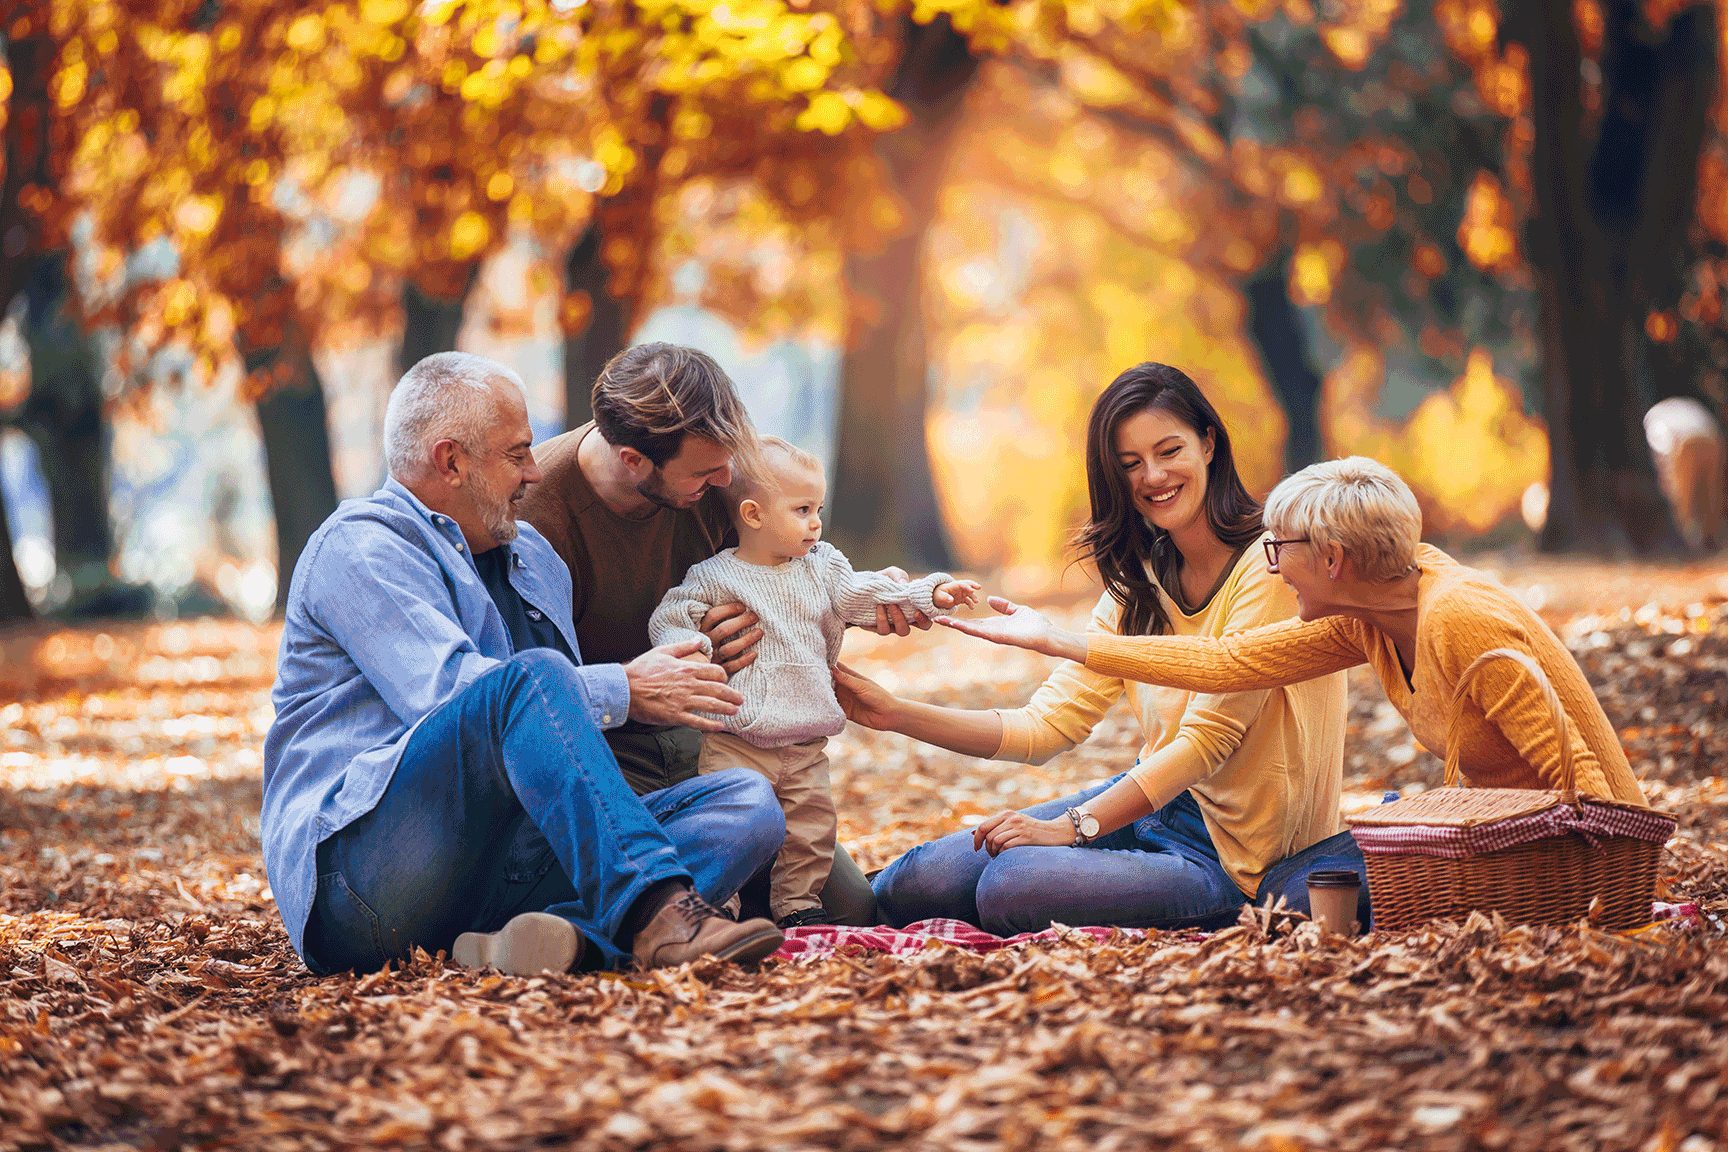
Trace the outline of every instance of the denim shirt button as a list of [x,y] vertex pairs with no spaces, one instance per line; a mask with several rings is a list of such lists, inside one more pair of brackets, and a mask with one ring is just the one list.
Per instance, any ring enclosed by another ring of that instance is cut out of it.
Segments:
[[609,725],[612,723],[613,719],[612,714],[608,713],[602,716],[602,724]]

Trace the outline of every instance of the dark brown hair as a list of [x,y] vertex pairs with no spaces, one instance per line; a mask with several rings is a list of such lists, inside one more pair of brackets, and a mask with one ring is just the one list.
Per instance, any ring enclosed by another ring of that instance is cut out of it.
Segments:
[[1148,568],[1167,584],[1179,574],[1182,560],[1167,533],[1146,521],[1135,508],[1131,488],[1117,457],[1116,433],[1123,421],[1145,410],[1164,410],[1183,422],[1202,440],[1211,432],[1214,452],[1208,467],[1204,509],[1212,531],[1221,541],[1240,549],[1262,533],[1261,504],[1248,492],[1237,471],[1229,437],[1217,411],[1194,382],[1178,368],[1148,361],[1123,372],[1101,394],[1092,408],[1087,435],[1087,469],[1091,518],[1074,539],[1079,558],[1094,563],[1108,592],[1121,608],[1120,635],[1168,634],[1170,622]]
[[706,438],[743,457],[753,454],[756,434],[730,376],[710,356],[693,348],[658,342],[632,346],[614,356],[601,371],[592,389],[592,409],[599,432],[609,444],[634,448],[658,468],[677,455],[687,434]]

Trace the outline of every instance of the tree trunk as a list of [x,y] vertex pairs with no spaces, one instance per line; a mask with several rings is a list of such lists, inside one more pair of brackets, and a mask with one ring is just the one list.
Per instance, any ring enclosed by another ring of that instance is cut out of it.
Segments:
[[24,290],[27,306],[24,334],[31,367],[31,390],[20,415],[20,427],[35,441],[50,500],[56,567],[70,585],[69,615],[104,614],[119,604],[103,605],[112,598],[114,540],[110,518],[110,443],[98,356],[73,307],[68,252],[47,253],[36,261]]
[[1532,0],[1508,7],[1507,35],[1529,51],[1534,138],[1531,164],[1534,204],[1526,239],[1540,302],[1539,347],[1552,459],[1549,512],[1540,543],[1545,550],[1619,554],[1673,553],[1684,547],[1660,493],[1640,420],[1654,393],[1645,319],[1652,309],[1672,305],[1692,217],[1704,125],[1694,101],[1708,108],[1716,67],[1714,10],[1698,6],[1674,17],[1660,38],[1645,28],[1635,0],[1612,0],[1606,7],[1601,124],[1590,141],[1580,73],[1581,51],[1570,4],[1562,0]]
[[9,519],[5,505],[4,493],[0,490],[0,627],[33,618],[34,614],[16,565]]
[[0,177],[0,318],[6,314],[18,293],[23,291],[33,265],[33,257],[42,249],[42,219],[36,208],[26,202],[28,189],[56,192],[55,167],[52,161],[54,105],[48,89],[57,56],[57,45],[48,30],[48,5],[34,2],[16,14],[17,21],[29,21],[32,30],[20,40],[6,35],[6,65],[11,83],[3,139],[3,173]]
[[283,380],[256,403],[275,524],[278,582],[276,606],[278,614],[285,608],[287,594],[296,564],[310,535],[335,511],[337,501],[323,388],[309,351],[297,340],[278,347],[251,350],[242,353],[248,373],[267,372]]
[[1301,315],[1288,292],[1288,253],[1281,253],[1247,282],[1248,326],[1264,370],[1286,414],[1288,430],[1284,454],[1287,474],[1320,460],[1323,448],[1319,412],[1322,378],[1313,366]]
[[906,209],[905,226],[880,252],[850,256],[844,269],[849,303],[847,347],[843,361],[831,536],[859,566],[950,567],[951,552],[934,490],[926,433],[930,367],[922,296],[924,240],[935,217],[940,189],[967,91],[979,67],[964,38],[943,18],[921,26],[907,20],[906,47],[890,92],[910,113],[907,126],[880,139],[877,150]]
[[[564,345],[566,428],[573,428],[592,418],[591,387],[610,358],[627,346],[636,324],[652,265],[657,238],[655,212],[662,188],[662,166],[671,138],[672,99],[662,93],[651,97],[633,143],[639,154],[639,175],[617,194],[598,204],[589,228],[568,253],[565,268],[565,292],[585,294],[590,304],[589,319],[581,331],[566,335]],[[629,245],[607,262],[607,237],[624,239]]]
[[410,279],[404,283],[402,295],[404,328],[397,358],[398,377],[426,356],[456,349],[456,340],[463,323],[466,303],[478,279],[479,264],[470,265],[460,280],[459,294],[452,298],[443,298],[426,293]]
[[610,274],[602,258],[603,226],[598,215],[580,240],[571,248],[565,263],[565,293],[585,293],[591,305],[588,322],[579,332],[566,334],[563,343],[566,414],[565,428],[574,428],[592,419],[591,395],[594,382],[609,359],[626,346],[631,328],[631,302],[612,296]]

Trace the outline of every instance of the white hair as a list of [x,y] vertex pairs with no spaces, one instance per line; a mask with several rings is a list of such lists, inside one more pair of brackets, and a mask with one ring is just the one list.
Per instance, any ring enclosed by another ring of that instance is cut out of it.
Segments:
[[497,361],[465,352],[440,352],[420,360],[402,376],[389,397],[384,420],[384,450],[389,474],[396,479],[412,478],[430,462],[431,447],[441,439],[451,439],[476,452],[494,415],[493,380],[504,379],[520,391],[526,390],[518,373]]
[[1308,538],[1320,553],[1336,542],[1342,545],[1364,580],[1383,582],[1399,578],[1412,569],[1423,522],[1419,505],[1409,486],[1388,467],[1373,459],[1357,456],[1309,465],[1281,481],[1269,495],[1264,506],[1263,519],[1276,538]]

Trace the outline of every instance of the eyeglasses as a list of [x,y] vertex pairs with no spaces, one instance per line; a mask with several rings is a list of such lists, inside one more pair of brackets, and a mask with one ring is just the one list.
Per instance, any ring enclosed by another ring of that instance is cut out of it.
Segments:
[[1279,570],[1279,552],[1282,547],[1291,544],[1310,542],[1310,538],[1305,537],[1300,538],[1280,539],[1268,538],[1262,542],[1266,553],[1268,570],[1275,575]]

